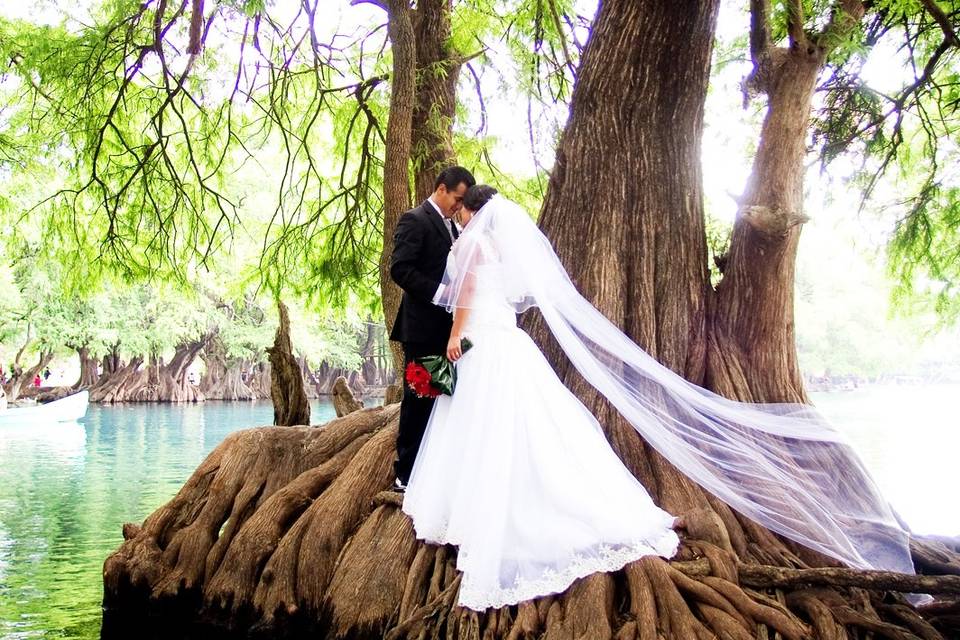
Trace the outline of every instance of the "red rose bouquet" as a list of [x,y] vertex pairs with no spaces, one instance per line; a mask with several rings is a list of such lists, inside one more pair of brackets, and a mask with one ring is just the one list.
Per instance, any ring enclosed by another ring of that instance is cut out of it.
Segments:
[[[437,398],[440,394],[452,395],[456,384],[456,369],[453,362],[441,354],[416,358],[407,365],[405,371],[405,380],[408,386],[421,398]],[[461,343],[463,353],[466,353],[473,343],[464,338]]]
[[440,390],[434,387],[431,383],[431,373],[421,364],[415,360],[407,364],[405,372],[405,379],[407,384],[416,394],[420,398],[435,398],[442,394]]

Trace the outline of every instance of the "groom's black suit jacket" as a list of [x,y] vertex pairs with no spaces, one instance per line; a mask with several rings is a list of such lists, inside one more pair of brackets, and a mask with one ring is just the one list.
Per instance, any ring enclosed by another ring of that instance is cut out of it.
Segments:
[[404,290],[390,339],[404,343],[413,343],[429,347],[440,353],[444,351],[452,325],[452,315],[443,308],[431,303],[444,273],[448,254],[452,245],[450,233],[444,225],[449,223],[445,221],[429,201],[424,201],[420,206],[404,213],[398,222],[394,236],[394,244],[390,272],[392,279]]

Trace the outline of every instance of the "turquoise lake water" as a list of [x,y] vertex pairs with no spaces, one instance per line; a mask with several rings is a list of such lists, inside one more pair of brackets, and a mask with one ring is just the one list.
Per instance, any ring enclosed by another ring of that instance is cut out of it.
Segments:
[[[99,637],[102,561],[122,542],[121,527],[124,522],[139,522],[173,496],[203,458],[232,431],[272,423],[272,405],[268,402],[207,403],[198,405],[125,405],[114,407],[91,405],[82,424],[30,427],[0,427],[0,639]],[[960,534],[960,510],[944,510],[943,494],[955,483],[952,457],[960,446],[960,424],[951,401],[960,391],[960,386],[868,388],[814,396],[816,404],[850,437],[895,508],[917,531],[950,535]],[[332,405],[316,402],[312,408],[312,423],[322,423],[334,416]]]
[[[139,522],[173,496],[204,457],[234,430],[272,424],[273,404],[262,402],[210,402],[194,405],[129,404],[112,407],[91,404],[83,423],[24,427],[0,427],[0,637],[4,640],[35,638],[99,638],[103,560],[122,543],[122,523]],[[313,402],[310,422],[320,424],[336,416],[328,402]]]

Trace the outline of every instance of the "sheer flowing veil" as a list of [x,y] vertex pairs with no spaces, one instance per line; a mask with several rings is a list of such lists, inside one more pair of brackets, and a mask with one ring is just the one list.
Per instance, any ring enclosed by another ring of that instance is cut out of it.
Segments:
[[752,404],[729,400],[685,380],[650,357],[577,292],[550,244],[523,209],[501,196],[495,196],[472,218],[451,252],[438,303],[448,308],[470,307],[478,275],[488,266],[499,266],[508,303],[520,312],[536,305],[560,346],[584,378],[606,397],[641,435],[683,473],[735,509],[769,529],[854,567],[914,572],[907,535],[849,443],[811,406],[796,404]]

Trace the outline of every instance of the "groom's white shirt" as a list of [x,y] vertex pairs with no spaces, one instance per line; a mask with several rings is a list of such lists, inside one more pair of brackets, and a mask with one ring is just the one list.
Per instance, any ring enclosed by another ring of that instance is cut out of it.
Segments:
[[[433,201],[432,196],[428,197],[428,201],[440,217],[443,225],[448,231],[448,236],[450,234],[451,242],[456,241],[451,231],[448,222],[449,218],[445,217],[436,203]],[[438,287],[432,299],[432,304],[437,304],[440,297],[445,289],[445,285],[441,282]]]

